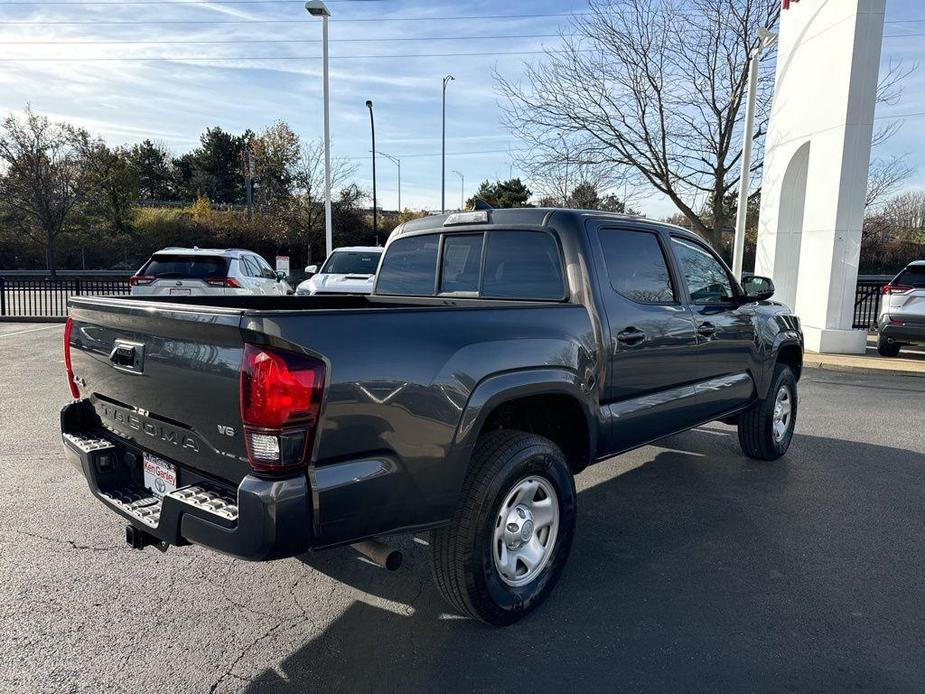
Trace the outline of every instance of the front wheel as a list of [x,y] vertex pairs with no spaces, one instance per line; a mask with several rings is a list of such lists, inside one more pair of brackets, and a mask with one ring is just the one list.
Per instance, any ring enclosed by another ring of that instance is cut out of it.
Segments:
[[496,431],[482,437],[477,444],[461,502],[450,525],[435,531],[433,541],[433,574],[441,595],[459,612],[496,626],[508,625],[524,617],[543,602],[558,580],[568,556],[575,527],[576,493],[572,476],[562,452],[554,443],[540,436],[514,431]]
[[769,461],[778,459],[786,453],[791,442],[796,422],[798,401],[796,380],[792,371],[786,364],[776,364],[768,397],[754,404],[740,415],[738,423],[738,434],[741,448],[745,455],[755,459]]

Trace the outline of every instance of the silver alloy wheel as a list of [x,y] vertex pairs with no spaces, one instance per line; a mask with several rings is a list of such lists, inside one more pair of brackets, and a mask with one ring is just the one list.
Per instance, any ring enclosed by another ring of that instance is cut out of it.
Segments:
[[787,385],[782,385],[777,393],[773,413],[773,435],[775,442],[780,443],[788,432],[792,421],[792,395],[790,389]]
[[516,483],[506,497],[498,512],[493,537],[492,553],[496,570],[504,583],[513,587],[526,585],[536,578],[548,564],[555,546],[559,527],[559,502],[555,490],[549,481],[539,476],[530,476]]

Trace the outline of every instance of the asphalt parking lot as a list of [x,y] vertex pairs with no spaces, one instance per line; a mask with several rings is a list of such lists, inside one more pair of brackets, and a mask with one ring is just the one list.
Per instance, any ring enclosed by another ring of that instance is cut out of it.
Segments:
[[843,691],[910,692],[925,690],[925,378],[807,372],[801,384],[801,408],[794,444],[785,460],[763,465],[741,457],[732,428],[714,424],[594,467],[580,475],[578,534],[563,580],[543,609],[511,629],[493,630],[447,612],[430,580],[426,536],[402,539],[406,567],[392,575],[362,562],[348,549],[265,564],[246,564],[194,547],[138,552],[126,548],[121,521],[92,499],[81,477],[64,462],[57,430],[57,411],[67,398],[60,345],[62,326],[0,325],[0,692],[571,691]]

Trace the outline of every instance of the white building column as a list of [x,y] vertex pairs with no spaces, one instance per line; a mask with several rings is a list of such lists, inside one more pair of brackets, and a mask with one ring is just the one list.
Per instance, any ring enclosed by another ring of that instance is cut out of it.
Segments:
[[801,0],[782,12],[774,101],[765,147],[761,209],[755,274],[772,276],[778,289],[777,297],[795,309],[802,321],[807,348],[817,352],[864,353],[867,332],[852,328],[870,152],[884,22],[885,0]]

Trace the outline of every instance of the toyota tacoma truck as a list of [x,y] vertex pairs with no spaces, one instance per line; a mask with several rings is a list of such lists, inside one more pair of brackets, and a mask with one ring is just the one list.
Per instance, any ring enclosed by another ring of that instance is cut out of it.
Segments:
[[433,575],[446,602],[461,613],[494,625],[509,625],[542,604],[562,573],[575,532],[577,499],[573,477],[591,464],[713,420],[737,425],[742,450],[747,457],[768,461],[784,456],[794,431],[803,346],[799,319],[772,298],[772,281],[754,276],[739,284],[717,254],[696,235],[672,226],[625,216],[580,210],[498,209],[434,216],[407,222],[393,232],[383,253],[372,296],[71,297],[65,335],[65,363],[72,400],[61,412],[62,439],[70,461],[83,473],[94,496],[127,523],[127,537],[135,547],[198,544],[241,559],[271,560],[405,532],[432,531]]

